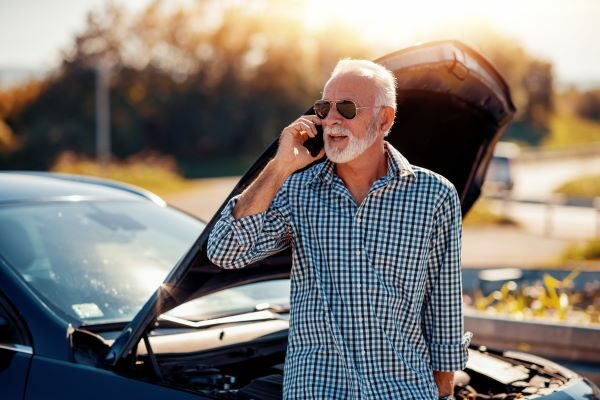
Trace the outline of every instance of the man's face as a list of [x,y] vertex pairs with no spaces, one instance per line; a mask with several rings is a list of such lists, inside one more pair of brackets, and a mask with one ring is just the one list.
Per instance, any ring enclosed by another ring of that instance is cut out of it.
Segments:
[[[323,121],[325,150],[327,156],[332,162],[343,163],[351,161],[362,154],[365,150],[373,145],[379,137],[377,129],[377,114],[378,108],[363,108],[357,110],[357,115],[352,119],[347,119],[340,115],[336,108],[332,107],[327,116]],[[370,79],[352,74],[345,74],[337,77],[326,85],[323,94],[323,99],[332,101],[343,100],[351,100],[359,107],[370,107],[375,106],[376,94],[376,88]]]

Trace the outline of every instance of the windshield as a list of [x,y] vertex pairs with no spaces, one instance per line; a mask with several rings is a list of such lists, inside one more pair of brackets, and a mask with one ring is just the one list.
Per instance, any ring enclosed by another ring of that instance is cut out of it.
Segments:
[[20,274],[26,282],[50,303],[72,318],[83,323],[101,323],[131,320],[160,284],[178,260],[191,246],[205,227],[203,223],[174,209],[161,207],[151,202],[81,201],[0,206],[0,256]]
[[167,315],[176,317],[190,321],[199,321],[267,309],[272,309],[285,312],[289,309],[290,279],[278,279],[273,281],[258,282],[224,290],[196,299],[192,300],[177,307],[166,313]]

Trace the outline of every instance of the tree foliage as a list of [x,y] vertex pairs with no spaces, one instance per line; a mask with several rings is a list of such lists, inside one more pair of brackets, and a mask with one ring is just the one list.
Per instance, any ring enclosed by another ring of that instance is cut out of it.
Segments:
[[598,122],[600,122],[600,89],[596,89],[577,94],[575,101],[575,112],[580,116],[584,118]]
[[510,88],[517,111],[514,121],[508,128],[504,137],[532,145],[539,145],[549,133],[551,116],[554,111],[554,82],[553,67],[551,63],[537,58],[526,52],[516,41],[477,25],[477,32],[471,35],[473,44],[498,70],[505,79]]
[[272,18],[267,14],[270,2],[257,2],[255,7],[204,0],[185,8],[169,9],[166,2],[155,1],[139,14],[131,16],[115,5],[89,15],[85,31],[76,37],[73,48],[66,52],[60,70],[27,106],[3,114],[15,137],[23,140],[20,149],[4,155],[5,164],[22,168],[47,168],[64,149],[89,156],[95,153],[95,76],[98,65],[103,62],[110,70],[111,132],[113,153],[121,158],[146,150],[173,155],[184,161],[235,154],[254,156],[265,148],[290,120],[301,114],[319,96],[320,86],[337,59],[344,57],[371,57],[370,53],[351,32],[340,29],[325,37],[305,29],[300,21],[292,16]]
[[[45,81],[20,90],[0,95],[0,167],[36,169],[48,169],[60,153],[67,150],[85,156],[93,156],[95,151],[95,94],[96,70],[101,65],[108,66],[110,73],[111,132],[113,154],[119,158],[125,158],[143,151],[171,155],[183,163],[235,156],[254,158],[276,137],[284,126],[303,112],[319,96],[322,85],[337,60],[344,57],[372,58],[382,53],[361,43],[360,31],[333,24],[321,30],[307,29],[301,19],[276,0],[231,1],[203,0],[176,9],[166,1],[156,0],[134,16],[114,4],[89,15],[85,30],[75,38],[73,46],[65,52],[62,67]],[[552,110],[552,68],[550,64],[533,58],[513,42],[499,36],[489,35],[479,44],[479,50],[495,64],[511,86],[519,110],[518,123],[524,132],[534,132],[530,141],[536,144],[546,131],[548,115]]]

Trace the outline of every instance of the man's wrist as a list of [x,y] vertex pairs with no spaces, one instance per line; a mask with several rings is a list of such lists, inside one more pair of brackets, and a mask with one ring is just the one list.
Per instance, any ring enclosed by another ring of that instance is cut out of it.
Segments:
[[274,172],[285,181],[285,180],[297,170],[290,164],[280,160],[276,156],[268,163]]

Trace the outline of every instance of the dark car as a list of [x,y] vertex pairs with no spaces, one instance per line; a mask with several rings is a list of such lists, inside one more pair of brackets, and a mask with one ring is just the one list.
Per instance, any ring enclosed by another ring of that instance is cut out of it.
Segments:
[[513,143],[499,142],[495,147],[493,156],[490,163],[487,173],[484,188],[484,193],[489,196],[508,196],[513,189],[514,183],[512,168],[513,161],[519,152],[518,146]]
[[[0,399],[136,398],[145,399],[280,399],[288,330],[290,254],[287,250],[240,270],[222,270],[211,264],[206,255],[207,238],[216,220],[206,224],[170,207],[149,192],[107,181],[66,175],[0,172]],[[463,213],[467,212],[479,195],[493,147],[514,111],[507,86],[491,65],[476,52],[457,42],[438,42],[409,48],[378,60],[398,76],[398,119],[388,139],[414,163],[437,171],[452,181],[460,194]],[[592,383],[556,363],[524,353],[498,351],[472,345],[467,369],[456,374],[457,398],[501,398],[600,399],[600,392]],[[274,132],[274,141],[236,186],[230,196],[237,194],[255,178],[276,150],[278,132]]]

